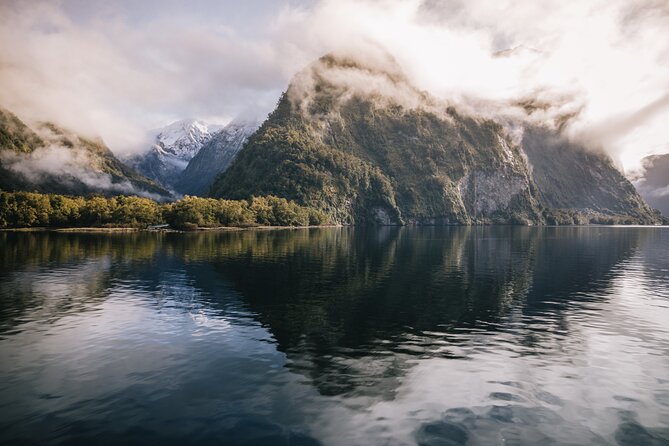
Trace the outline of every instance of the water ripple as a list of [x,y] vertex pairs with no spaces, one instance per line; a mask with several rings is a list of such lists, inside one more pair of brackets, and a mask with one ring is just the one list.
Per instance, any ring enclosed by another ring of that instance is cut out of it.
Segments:
[[506,228],[384,228],[377,231],[338,228],[321,230],[192,234],[79,235],[75,234],[4,234],[0,243],[0,443],[78,443],[410,445],[567,444],[669,445],[669,228]]

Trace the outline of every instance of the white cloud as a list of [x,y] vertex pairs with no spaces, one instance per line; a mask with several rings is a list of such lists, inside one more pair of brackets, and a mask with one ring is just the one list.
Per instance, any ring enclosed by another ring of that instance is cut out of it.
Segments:
[[[229,118],[249,107],[268,112],[293,74],[316,57],[333,50],[358,51],[377,44],[387,49],[398,61],[417,86],[447,100],[482,107],[482,99],[505,102],[527,97],[560,98],[560,110],[582,110],[570,129],[572,135],[594,139],[630,167],[634,167],[642,156],[666,147],[667,133],[661,124],[669,118],[666,96],[669,86],[669,7],[662,1],[591,0],[580,2],[545,1],[427,0],[323,0],[307,6],[284,3],[263,4],[262,14],[246,9],[243,18],[222,12],[211,2],[197,13],[183,5],[151,16],[146,5],[114,14],[107,5],[104,16],[93,14],[95,2],[89,3],[85,20],[60,4],[27,2],[2,7],[0,23],[0,103],[26,117],[55,120],[65,126],[100,134],[117,153],[143,144],[144,129],[184,116]],[[496,52],[516,47],[501,57]],[[158,11],[162,2],[151,3]]]
[[56,178],[61,182],[82,183],[92,189],[98,191],[102,190],[131,195],[139,195],[157,200],[161,199],[160,195],[151,193],[138,189],[128,181],[114,182],[112,176],[96,168],[96,163],[87,152],[74,148],[69,148],[56,145],[50,145],[36,149],[30,153],[18,153],[11,151],[0,152],[0,160],[6,168],[21,175],[33,184],[39,184]]

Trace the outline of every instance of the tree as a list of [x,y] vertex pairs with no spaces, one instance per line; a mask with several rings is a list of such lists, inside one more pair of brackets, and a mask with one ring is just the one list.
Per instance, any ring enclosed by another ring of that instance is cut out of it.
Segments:
[[84,224],[93,225],[97,225],[99,226],[111,222],[114,209],[114,203],[109,199],[99,196],[93,196],[87,200],[81,210],[81,222]]
[[115,206],[113,211],[112,220],[115,225],[139,227],[144,227],[155,224],[159,224],[164,221],[160,207],[155,201],[145,198],[133,196],[120,196],[115,198]]

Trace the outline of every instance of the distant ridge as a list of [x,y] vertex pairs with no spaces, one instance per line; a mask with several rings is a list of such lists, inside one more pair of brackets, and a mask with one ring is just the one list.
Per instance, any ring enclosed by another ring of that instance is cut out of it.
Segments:
[[647,202],[661,211],[665,218],[669,218],[669,153],[667,154],[658,154],[645,157],[642,161],[642,170],[634,176],[633,181],[637,189]]
[[0,108],[0,189],[11,191],[25,190],[52,193],[84,195],[95,193],[109,195],[126,194],[141,195],[157,199],[165,198],[170,195],[165,189],[140,174],[120,161],[109,149],[101,139],[86,138],[50,123],[41,123],[31,128],[9,111]]

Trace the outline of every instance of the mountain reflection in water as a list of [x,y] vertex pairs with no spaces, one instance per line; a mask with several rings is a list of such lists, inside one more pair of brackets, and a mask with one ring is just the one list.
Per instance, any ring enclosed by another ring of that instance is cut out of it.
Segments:
[[669,228],[568,227],[558,228],[498,227],[457,227],[453,228],[343,228],[174,234],[146,233],[122,234],[0,233],[0,443],[51,444],[344,444],[669,444]]

